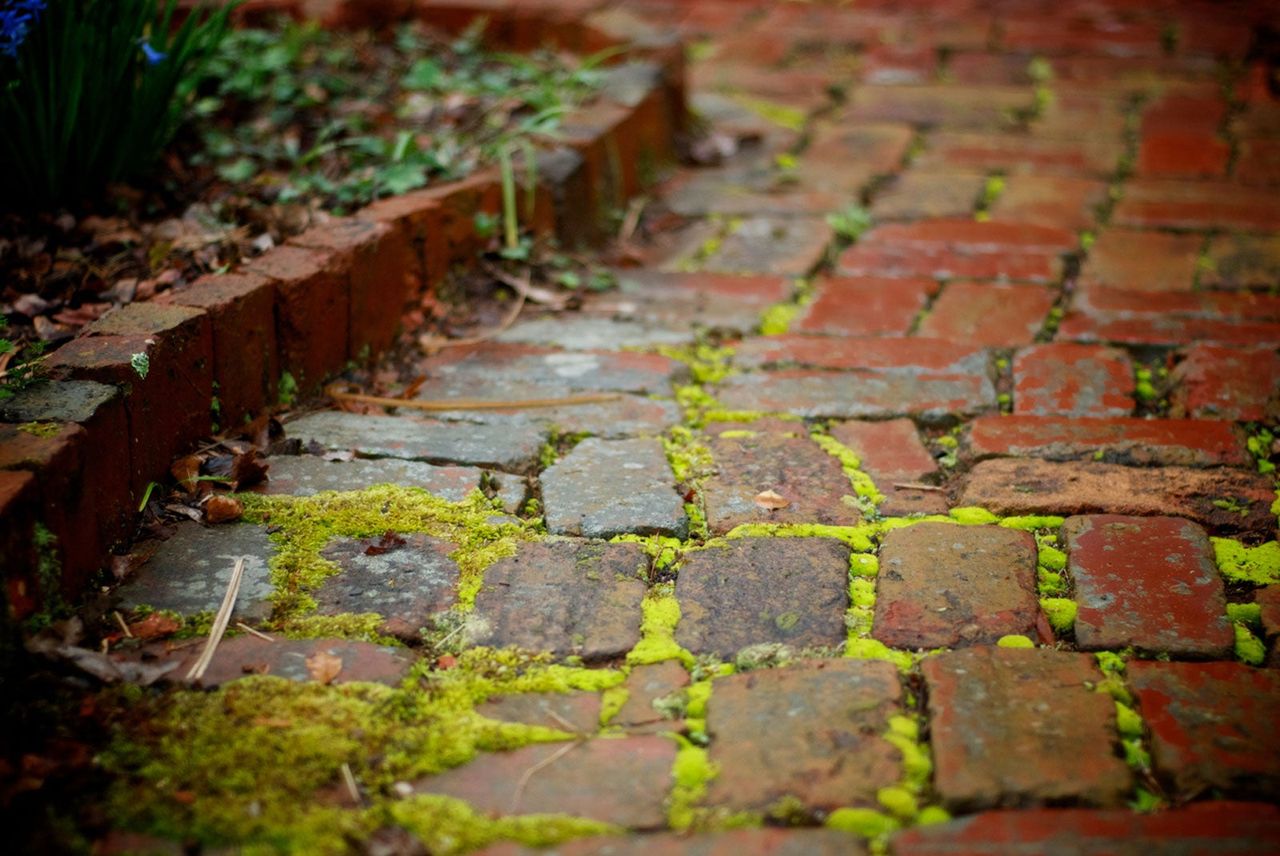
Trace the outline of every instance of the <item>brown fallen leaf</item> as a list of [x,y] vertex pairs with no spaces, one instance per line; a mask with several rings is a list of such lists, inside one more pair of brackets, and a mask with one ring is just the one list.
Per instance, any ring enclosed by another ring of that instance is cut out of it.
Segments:
[[232,489],[238,491],[245,489],[266,480],[269,464],[264,460],[256,449],[252,449],[236,456],[231,467]]
[[364,551],[365,555],[373,556],[382,555],[406,544],[406,539],[398,535],[393,531],[388,531],[375,542],[368,545]]
[[178,631],[181,627],[181,623],[174,618],[160,613],[154,613],[128,625],[130,633],[136,638],[142,640],[150,640],[170,635]]
[[758,493],[755,499],[755,504],[762,509],[771,510],[779,510],[788,507],[792,502],[771,489]]
[[311,678],[323,684],[330,684],[342,670],[343,664],[342,659],[325,651],[318,651],[306,659],[306,665]]
[[238,500],[232,497],[221,495],[212,495],[204,505],[206,521],[211,524],[215,524],[232,521],[240,518],[243,513],[243,504]]
[[189,455],[175,461],[171,467],[171,473],[181,489],[189,494],[194,492],[198,483],[197,479],[199,475],[202,461],[199,455]]

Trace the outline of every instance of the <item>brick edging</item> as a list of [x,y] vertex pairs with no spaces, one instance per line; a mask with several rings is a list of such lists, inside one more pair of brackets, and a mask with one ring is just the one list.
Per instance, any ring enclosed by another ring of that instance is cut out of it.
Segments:
[[[174,459],[209,434],[211,405],[216,396],[221,425],[237,424],[277,402],[285,372],[296,380],[301,396],[315,393],[351,360],[368,362],[394,343],[403,311],[414,298],[440,282],[453,264],[473,259],[484,243],[474,230],[474,214],[501,212],[501,181],[492,167],[466,179],[376,201],[352,215],[316,226],[230,272],[200,277],[187,288],[110,311],[46,360],[51,379],[0,405],[0,631],[85,590],[132,531],[148,482],[164,480]],[[537,233],[575,244],[597,238],[602,212],[621,206],[644,188],[644,165],[670,162],[685,119],[683,45],[675,35],[657,31],[621,10],[602,10],[594,0],[252,0],[237,13],[242,22],[279,12],[317,19],[332,28],[380,27],[418,15],[445,31],[460,32],[479,16],[488,17],[487,41],[510,50],[527,50],[547,43],[584,55],[619,46],[626,61],[614,74],[625,83],[563,119],[564,145],[539,154],[533,211],[522,210],[522,221]],[[149,365],[144,378],[134,365],[140,353]]]

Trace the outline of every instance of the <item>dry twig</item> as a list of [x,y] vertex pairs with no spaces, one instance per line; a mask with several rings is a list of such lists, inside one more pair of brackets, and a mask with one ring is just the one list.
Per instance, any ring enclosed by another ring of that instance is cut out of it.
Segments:
[[523,773],[517,783],[512,799],[510,814],[517,814],[519,805],[524,791],[534,774],[558,760],[578,745],[582,741],[574,741],[566,745],[551,755],[533,765]]
[[904,489],[935,492],[945,492],[946,488],[932,485],[917,483],[893,483],[892,487],[898,489]]
[[616,400],[621,397],[619,393],[598,393],[574,395],[559,397],[516,400],[460,399],[442,400],[419,400],[385,397],[343,391],[341,382],[326,387],[325,394],[336,401],[347,401],[389,407],[407,408],[433,412],[490,409],[524,409],[592,404]]
[[274,642],[274,638],[242,622],[237,622],[236,627],[241,630],[265,641],[270,642]]
[[239,591],[246,563],[245,557],[241,557],[236,560],[223,601],[215,618],[205,647],[197,661],[191,668],[186,677],[187,681],[197,681],[203,676],[226,629]]

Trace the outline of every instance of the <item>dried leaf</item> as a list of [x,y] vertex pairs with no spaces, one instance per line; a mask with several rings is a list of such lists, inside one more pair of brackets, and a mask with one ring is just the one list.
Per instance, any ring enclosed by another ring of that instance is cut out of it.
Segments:
[[181,623],[173,617],[159,613],[153,613],[145,618],[128,625],[131,634],[136,638],[142,640],[150,640],[170,635],[178,631],[181,627]]
[[243,515],[243,504],[238,500],[232,497],[221,495],[212,495],[204,505],[207,523],[216,524],[236,520]]
[[266,480],[269,464],[264,461],[256,449],[251,449],[245,453],[236,456],[231,469],[231,476],[233,483],[233,490],[239,491],[257,484]]
[[770,489],[757,494],[755,498],[755,504],[762,509],[771,510],[779,510],[788,507],[792,502],[776,492]]
[[336,678],[341,671],[343,666],[342,659],[325,651],[318,651],[306,659],[308,672],[313,680],[323,684],[329,684]]
[[406,544],[406,540],[392,531],[387,531],[378,541],[367,546],[364,553],[370,556],[382,555]]
[[201,464],[201,458],[197,455],[189,455],[175,461],[171,467],[170,473],[178,483],[180,488],[189,494],[194,492],[198,483],[197,478],[200,474]]

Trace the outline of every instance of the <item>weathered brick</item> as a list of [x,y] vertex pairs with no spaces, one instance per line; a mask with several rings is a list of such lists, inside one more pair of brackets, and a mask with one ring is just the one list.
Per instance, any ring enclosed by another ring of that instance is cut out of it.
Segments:
[[1114,172],[1123,150],[1119,140],[1109,140],[1099,136],[1078,140],[1047,139],[1019,134],[995,134],[940,132],[930,136],[927,148],[917,162],[923,166],[941,165],[984,170],[1001,170],[1013,175],[1058,175],[1092,177],[1108,177]]
[[616,320],[611,317],[599,317],[554,315],[537,317],[515,323],[495,339],[500,342],[527,344],[561,348],[569,350],[619,350],[627,348],[654,348],[665,345],[679,346],[693,343],[696,337],[694,331],[686,325],[681,328],[644,321]]
[[321,556],[336,565],[340,571],[326,579],[313,594],[319,615],[333,615],[375,613],[382,617],[379,632],[412,642],[421,640],[421,629],[430,627],[433,618],[455,605],[459,570],[449,555],[458,545],[419,534],[407,534],[397,543],[388,543],[384,536],[362,539],[335,539],[321,551]]
[[1078,292],[1072,305],[1075,310],[1104,319],[1118,318],[1139,320],[1152,326],[1176,329],[1179,322],[1187,319],[1280,322],[1280,296],[1249,291],[1143,292],[1100,287],[1089,287]]
[[1113,220],[1117,225],[1190,229],[1239,229],[1249,231],[1280,231],[1280,200],[1268,189],[1205,181],[1185,181],[1141,179],[1126,184],[1124,195],[1114,211]]
[[[68,342],[45,361],[52,375],[121,386],[129,428],[127,437],[130,472],[129,484],[135,501],[140,498],[147,484],[167,473],[173,459],[210,432],[212,338],[207,316],[197,309],[155,304],[133,304],[103,317],[91,327],[91,334]],[[145,354],[150,364],[144,379],[132,365],[134,354]]]
[[1065,343],[1052,343],[1019,350],[1014,359],[1014,412],[1021,414],[1085,417],[1126,416],[1133,410],[1133,365],[1124,352],[1106,347]]
[[989,358],[981,347],[936,339],[916,338],[835,338],[795,334],[749,338],[736,345],[734,359],[737,367],[756,368],[790,364],[818,368],[897,371],[911,373],[969,375],[975,377],[986,377],[989,371]]
[[640,639],[640,605],[646,590],[642,577],[648,567],[648,559],[636,544],[592,544],[574,541],[521,544],[515,556],[498,561],[485,572],[485,583],[475,601],[476,626],[469,631],[471,642],[499,647],[513,646],[560,656],[578,655],[587,661],[609,660],[620,656],[632,648]]
[[751,163],[729,165],[707,170],[682,172],[662,187],[664,203],[675,213],[687,217],[699,217],[711,215],[732,216],[820,216],[837,208],[843,203],[842,195],[829,187],[817,187],[801,182],[782,182],[772,161],[761,160]]
[[1006,49],[1050,55],[1095,54],[1120,57],[1156,57],[1162,53],[1161,28],[1154,20],[1123,21],[1111,16],[1046,17],[1038,14],[1016,13],[1002,17],[1001,42]]
[[1273,738],[1276,717],[1280,712],[1280,670],[1252,668],[1235,662],[1192,663],[1132,661],[1125,673],[1150,733],[1152,758],[1157,775],[1180,796],[1190,797],[1211,789],[1229,796],[1259,797],[1273,802],[1280,793],[1280,747]]
[[680,495],[675,490],[675,478],[659,440],[639,439],[609,441],[590,437],[542,473],[541,480],[547,528],[552,534],[607,538],[626,533],[664,535],[682,537],[687,532],[688,522]]
[[386,224],[397,230],[409,247],[409,259],[406,271],[415,292],[424,288],[434,288],[439,281],[431,279],[431,274],[441,275],[443,260],[449,256],[442,225],[442,206],[437,195],[420,190],[375,201],[361,210],[360,216],[364,219]]
[[275,286],[276,335],[281,370],[290,373],[304,393],[316,392],[326,377],[341,368],[349,351],[350,305],[350,280],[339,267],[332,253],[286,245],[274,248],[245,266],[243,271],[271,278]]
[[1016,123],[1011,113],[1029,110],[1032,105],[1031,92],[1023,87],[922,85],[895,87],[863,87],[857,90],[843,116],[845,120],[897,122],[929,127],[940,126],[949,130],[968,130],[995,131],[1011,127]]
[[1072,177],[1032,175],[1017,175],[1006,178],[1004,189],[989,210],[992,220],[1043,225],[1082,230],[1089,228],[1095,223],[1098,207],[1107,199],[1107,185],[1103,181]]
[[1264,639],[1268,649],[1267,665],[1273,667],[1280,666],[1280,584],[1273,584],[1258,589],[1255,593],[1254,599],[1260,608],[1260,618]]
[[1225,176],[1231,152],[1229,144],[1214,134],[1212,130],[1195,129],[1187,130],[1163,129],[1143,131],[1138,154],[1137,175],[1147,178],[1220,178]]
[[1110,696],[1093,688],[1102,678],[1091,656],[1057,651],[982,647],[928,657],[920,667],[929,691],[928,702],[935,767],[934,784],[946,806],[955,811],[1072,801],[1099,806],[1122,805],[1132,785],[1131,773],[1118,755],[1114,705]]
[[[672,856],[791,856],[861,856],[867,852],[862,839],[849,833],[833,829],[765,827],[714,832],[684,833],[664,833],[638,836],[576,839],[555,846],[555,852],[561,856],[644,856],[655,852]],[[484,856],[535,856],[546,851],[512,844],[501,844],[481,851]]]
[[[584,817],[632,829],[656,829],[665,826],[664,800],[671,785],[670,772],[677,748],[674,740],[655,736],[637,736],[618,739],[594,739],[575,744],[540,744],[506,752],[484,753],[466,765],[415,782],[414,788],[417,793],[442,794],[463,800],[480,812],[495,815],[548,814]],[[523,785],[531,768],[538,771],[527,787]]]
[[617,270],[617,289],[588,300],[581,310],[583,314],[628,320],[656,326],[687,329],[690,324],[741,335],[756,327],[763,310],[791,296],[791,283],[783,277],[727,275],[708,273],[663,273],[644,268]]
[[907,124],[839,122],[818,124],[814,129],[811,140],[804,152],[804,162],[825,172],[829,167],[837,173],[855,163],[871,175],[886,174],[898,169],[909,151],[914,134],[913,129]]
[[683,560],[676,583],[676,596],[681,606],[681,619],[676,631],[677,642],[695,653],[713,653],[729,658],[744,647],[764,643],[781,643],[796,649],[814,646],[836,646],[845,639],[844,614],[848,607],[849,551],[842,543],[828,538],[745,538],[730,540],[727,544],[691,553]]
[[1258,288],[1269,289],[1280,279],[1280,236],[1260,236],[1225,234],[1210,239],[1207,251],[1207,265],[1201,273],[1201,282],[1205,287],[1236,289]]
[[1055,463],[1035,460],[998,459],[979,462],[969,473],[957,504],[981,506],[1001,515],[1110,513],[1147,516],[1178,515],[1223,532],[1248,532],[1269,536],[1275,533],[1275,521],[1268,509],[1275,498],[1269,480],[1254,473],[1226,470],[1198,470],[1179,467],[1133,468],[1098,462]]
[[860,277],[826,279],[818,283],[814,300],[790,327],[798,333],[856,336],[887,335],[904,335],[909,331],[915,318],[938,288],[936,281],[925,278],[897,278]]
[[[358,683],[380,683],[394,686],[402,681],[415,660],[412,653],[401,647],[382,646],[367,642],[342,639],[276,639],[269,641],[250,635],[223,639],[198,684],[208,690],[251,675],[270,675],[292,681],[303,682],[316,680],[307,661],[320,654],[339,659],[341,666],[332,679],[333,684]],[[202,645],[166,651],[162,645],[155,648],[155,659],[145,659],[151,665],[176,664],[167,674],[167,680],[180,681],[201,656]]]
[[1210,853],[1237,856],[1270,851],[1280,844],[1280,809],[1271,805],[1213,800],[1153,813],[1140,813],[1125,809],[1105,810],[1057,808],[986,812],[937,825],[916,826],[892,837],[891,851],[902,856],[951,856],[961,853],[984,856],[1017,853],[1072,853],[1099,856],[1110,853]]
[[1080,273],[1080,283],[1087,286],[1100,285],[1138,292],[1190,291],[1194,285],[1199,252],[1203,239],[1198,235],[1173,234],[1116,228],[1104,229],[1089,251]]
[[1187,467],[1250,466],[1251,460],[1240,432],[1230,422],[1203,420],[1125,418],[1098,419],[1027,415],[979,416],[971,422],[966,453],[975,460],[1001,456],[1041,458],[1054,461],[1093,460],[1136,466],[1183,466]]
[[1146,313],[1089,312],[1087,306],[1067,312],[1059,327],[1057,337],[1064,340],[1142,345],[1176,345],[1191,341],[1239,345],[1259,345],[1280,341],[1280,321],[1253,320],[1245,318]]
[[979,412],[994,405],[994,393],[988,378],[944,373],[874,372],[850,372],[840,373],[797,370],[785,370],[732,376],[717,387],[715,395],[727,408],[791,414],[807,418],[879,418],[910,415],[929,421],[938,421]]
[[345,218],[314,227],[291,239],[290,244],[333,254],[334,264],[346,271],[349,293],[349,309],[347,338],[348,356],[365,361],[390,346],[398,331],[399,320],[414,289],[415,283],[410,268],[412,248],[404,233],[387,224],[373,220]]
[[226,273],[201,277],[187,288],[169,293],[174,304],[202,309],[210,319],[212,339],[212,370],[219,407],[218,415],[221,425],[235,426],[276,402],[278,380],[280,373],[274,317],[275,294],[272,281],[251,273]]
[[440,464],[468,464],[519,473],[530,472],[537,464],[546,429],[533,424],[473,425],[462,431],[456,424],[435,420],[421,420],[398,416],[370,415],[321,410],[288,423],[287,432],[307,444],[314,443],[326,449],[354,451],[365,457],[417,460]]
[[810,809],[829,810],[842,806],[874,804],[877,789],[894,784],[900,777],[900,753],[878,735],[887,731],[889,717],[900,712],[901,690],[894,667],[884,662],[839,659],[807,661],[783,668],[753,671],[716,680],[707,707],[707,731],[712,740],[709,759],[720,771],[708,788],[707,804],[743,809],[761,809],[789,795]]
[[476,706],[475,711],[481,716],[499,721],[519,723],[581,734],[595,734],[600,728],[601,697],[598,693],[586,692],[558,693],[547,692],[508,695],[492,698]]
[[1062,524],[1078,609],[1074,628],[1078,645],[1085,650],[1110,650],[1133,647],[1144,651],[1194,657],[1221,658],[1231,653],[1235,637],[1225,614],[1225,597],[1209,541],[1202,527],[1181,518],[1093,515],[1069,518]]
[[660,267],[665,271],[695,270],[731,274],[756,274],[802,276],[809,274],[823,261],[834,238],[832,227],[822,218],[785,218],[758,216],[745,219],[735,225],[731,232],[718,240],[709,254],[705,235],[695,229],[684,244],[676,249],[670,261]]
[[919,326],[920,336],[936,337],[967,344],[995,347],[1008,347],[1029,344],[1033,341],[1057,298],[1055,292],[1042,286],[998,283],[954,282],[947,285]]
[[41,607],[39,582],[36,575],[37,553],[34,532],[38,509],[37,484],[34,474],[26,471],[0,471],[0,571],[0,578],[4,582],[3,597],[0,602],[5,611],[0,617],[0,633],[10,634],[9,622],[24,619]]
[[947,509],[945,493],[896,486],[902,484],[917,484],[928,481],[938,473],[936,462],[921,442],[915,426],[908,418],[873,422],[844,422],[831,427],[831,436],[858,455],[861,470],[869,475],[884,498],[877,508],[882,514],[894,516],[921,513],[945,513]]
[[428,378],[421,387],[420,399],[446,400],[452,398],[521,399],[590,392],[626,392],[647,395],[671,395],[673,384],[687,380],[687,371],[681,363],[657,354],[626,352],[561,351],[522,344],[488,342],[469,346],[452,348],[421,361],[418,368]]
[[1039,610],[1036,598],[1036,545],[1030,533],[992,526],[964,527],[943,523],[921,523],[888,532],[882,541],[872,636],[890,646],[916,649],[993,643],[1006,635],[1035,636]]
[[909,224],[888,224],[872,230],[839,258],[838,270],[842,275],[891,276],[926,276],[940,278],[1004,279],[1049,282],[1058,279],[1062,269],[1060,256],[1073,248],[1076,242],[1074,234],[1067,230],[1044,226],[942,219]]
[[[853,525],[860,519],[859,511],[844,498],[852,495],[851,485],[839,462],[806,437],[790,437],[765,434],[752,437],[716,438],[709,443],[716,471],[706,482],[702,491],[708,525],[712,534],[722,534],[741,524],[757,522],[797,523],[818,523],[834,525]],[[763,507],[757,503],[757,495],[771,490],[789,503],[783,508]]]
[[1280,355],[1272,348],[1232,348],[1196,343],[1182,351],[1183,358],[1171,373],[1170,407],[1173,415],[1239,421],[1274,421],[1280,418]]
[[1280,183],[1280,140],[1261,138],[1250,138],[1239,141],[1239,154],[1234,167],[1234,177],[1236,181],[1249,185],[1275,186]]
[[670,711],[660,709],[655,702],[680,691],[690,683],[690,675],[678,660],[668,660],[660,663],[634,667],[623,685],[628,695],[623,705],[609,721],[608,725],[624,727],[630,733],[676,730],[679,726],[670,719]]
[[961,217],[971,215],[976,207],[986,182],[986,176],[980,173],[963,173],[917,170],[913,169],[900,175],[875,197],[870,211],[877,222],[947,217]]

